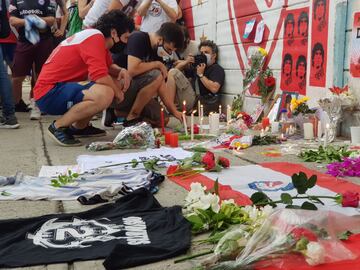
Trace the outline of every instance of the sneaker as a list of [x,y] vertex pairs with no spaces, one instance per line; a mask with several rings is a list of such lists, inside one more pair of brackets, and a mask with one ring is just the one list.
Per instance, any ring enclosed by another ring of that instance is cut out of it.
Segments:
[[31,110],[27,104],[25,104],[25,102],[21,99],[19,103],[15,104],[15,112],[29,112]]
[[86,128],[82,129],[77,129],[73,127],[71,127],[67,130],[68,134],[69,134],[75,137],[97,137],[104,136],[106,135],[106,131],[103,130],[92,126],[90,123]]
[[0,118],[0,129],[15,129],[19,128],[20,125],[19,124],[16,117],[15,116],[11,116],[7,118],[1,117]]
[[125,120],[123,123],[123,127],[130,127],[135,125],[139,123],[144,121],[142,117],[140,117],[130,120]]
[[31,98],[30,108],[31,106],[30,119],[31,120],[40,120],[41,118],[41,112],[39,108],[37,106],[34,100],[32,99]]
[[115,114],[114,110],[115,109],[109,108],[105,110],[104,109],[102,116],[101,123],[103,128],[107,129],[111,129],[113,128],[113,124],[116,122],[117,118]]
[[60,145],[63,146],[69,147],[74,146],[80,146],[83,144],[78,140],[73,137],[75,136],[73,136],[67,132],[68,130],[68,128],[56,128],[54,124],[56,122],[55,121],[49,126],[48,131],[48,133],[51,138]]

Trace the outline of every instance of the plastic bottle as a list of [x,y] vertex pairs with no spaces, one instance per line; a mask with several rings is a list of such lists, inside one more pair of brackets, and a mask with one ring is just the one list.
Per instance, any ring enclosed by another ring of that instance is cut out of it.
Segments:
[[280,129],[282,133],[284,133],[284,129],[286,129],[286,124],[288,120],[287,113],[287,109],[282,109],[280,112],[279,125],[279,129]]

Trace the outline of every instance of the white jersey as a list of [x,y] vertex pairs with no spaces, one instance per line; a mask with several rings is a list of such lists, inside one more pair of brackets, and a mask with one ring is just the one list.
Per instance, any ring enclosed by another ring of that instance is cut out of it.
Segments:
[[[166,22],[170,22],[171,20],[169,17],[162,8],[158,2],[153,0],[151,5],[146,14],[143,18],[140,30],[144,32],[155,32],[159,30],[162,24]],[[177,12],[178,12],[178,5],[176,0],[164,0],[162,1],[168,5],[168,6],[172,8]]]
[[83,25],[88,28],[89,27],[93,27],[101,16],[107,11],[109,6],[111,2],[111,0],[95,0],[94,4],[93,5],[90,9],[85,18],[83,21]]

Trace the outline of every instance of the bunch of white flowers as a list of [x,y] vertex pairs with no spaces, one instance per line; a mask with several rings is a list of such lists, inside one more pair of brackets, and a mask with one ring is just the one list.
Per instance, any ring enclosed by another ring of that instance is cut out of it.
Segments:
[[307,244],[306,250],[304,253],[306,262],[310,265],[314,266],[315,265],[321,264],[325,262],[325,250],[323,246],[317,242],[313,242],[313,241]]
[[205,210],[212,208],[210,209],[217,214],[220,210],[220,197],[215,194],[210,193],[206,193],[206,187],[203,186],[199,183],[192,183],[191,185],[191,189],[187,196],[185,200],[186,203],[185,208],[185,212],[192,212],[196,209],[200,209]]

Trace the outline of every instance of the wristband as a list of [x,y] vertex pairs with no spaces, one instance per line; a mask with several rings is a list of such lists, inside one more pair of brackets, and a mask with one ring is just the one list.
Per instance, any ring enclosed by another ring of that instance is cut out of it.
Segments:
[[204,74],[198,74],[198,76],[200,79],[204,77]]

